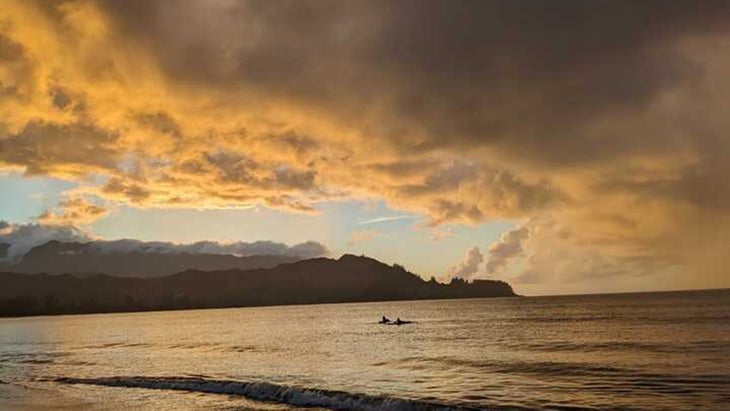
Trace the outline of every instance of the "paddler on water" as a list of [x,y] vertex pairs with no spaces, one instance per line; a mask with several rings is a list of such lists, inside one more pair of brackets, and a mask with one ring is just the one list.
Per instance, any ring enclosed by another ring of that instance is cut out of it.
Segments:
[[381,322],[380,320],[379,323],[383,324],[387,324],[391,322],[392,321],[385,316],[382,316]]

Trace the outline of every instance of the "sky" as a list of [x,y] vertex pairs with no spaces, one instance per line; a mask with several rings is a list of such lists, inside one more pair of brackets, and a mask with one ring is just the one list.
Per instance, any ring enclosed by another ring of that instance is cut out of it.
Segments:
[[261,1],[26,1],[4,0],[0,15],[0,235],[14,239],[26,233],[73,233],[81,238],[190,242],[274,241],[292,245],[309,241],[321,243],[332,258],[344,253],[365,254],[389,263],[398,263],[424,276],[504,279],[525,295],[729,287],[730,223],[730,79],[730,2],[709,0],[700,2],[614,1]]

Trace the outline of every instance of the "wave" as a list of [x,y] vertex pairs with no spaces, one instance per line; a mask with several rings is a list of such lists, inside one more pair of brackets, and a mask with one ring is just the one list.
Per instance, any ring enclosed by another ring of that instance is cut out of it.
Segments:
[[498,344],[511,349],[553,352],[559,351],[580,352],[613,352],[617,351],[630,352],[667,353],[683,353],[687,352],[698,353],[713,353],[717,352],[721,353],[730,352],[730,342],[724,341],[697,341],[673,343],[671,342],[657,342],[619,341],[578,342],[568,341],[552,341],[536,342],[514,341],[503,341]]
[[374,363],[373,366],[387,366],[415,371],[427,370],[432,367],[442,370],[446,367],[455,370],[467,368],[486,374],[524,375],[541,379],[549,378],[554,389],[578,389],[588,391],[621,393],[630,392],[650,392],[654,394],[679,394],[710,397],[724,396],[730,390],[730,373],[714,374],[699,374],[695,373],[677,374],[652,373],[639,369],[633,369],[599,364],[544,361],[524,362],[520,361],[478,360],[470,360],[451,357],[408,357],[394,361]]
[[[399,411],[424,411],[475,410],[479,409],[460,405],[442,404],[418,400],[352,393],[341,391],[298,387],[264,382],[251,382],[193,377],[116,376],[97,378],[81,378],[63,377],[52,379],[52,381],[68,384],[84,384],[113,387],[159,389],[242,396],[252,400],[281,403],[301,407],[316,407],[337,410],[351,410],[374,411],[384,410]],[[525,408],[509,407],[510,410],[528,410]]]

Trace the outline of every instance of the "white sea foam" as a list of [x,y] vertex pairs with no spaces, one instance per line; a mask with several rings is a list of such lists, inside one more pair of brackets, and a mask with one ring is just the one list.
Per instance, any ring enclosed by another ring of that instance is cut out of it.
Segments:
[[232,395],[239,395],[253,400],[274,402],[303,407],[318,407],[336,410],[351,410],[374,411],[388,410],[397,411],[432,411],[465,410],[470,408],[414,400],[352,393],[341,391],[318,389],[274,384],[266,382],[244,382],[240,381],[184,377],[117,376],[119,377],[89,378],[70,378],[66,377],[53,379],[57,382],[69,384],[84,384],[117,387],[158,389]]

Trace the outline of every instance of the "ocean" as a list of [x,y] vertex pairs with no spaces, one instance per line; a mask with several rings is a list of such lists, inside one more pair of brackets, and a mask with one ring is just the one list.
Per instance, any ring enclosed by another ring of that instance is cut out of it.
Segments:
[[[730,290],[655,293],[334,304],[0,319],[0,409],[43,410],[47,409],[252,410],[332,409],[343,410],[418,410],[445,409],[534,410],[730,410]],[[377,324],[382,315],[415,321],[401,326]]]

